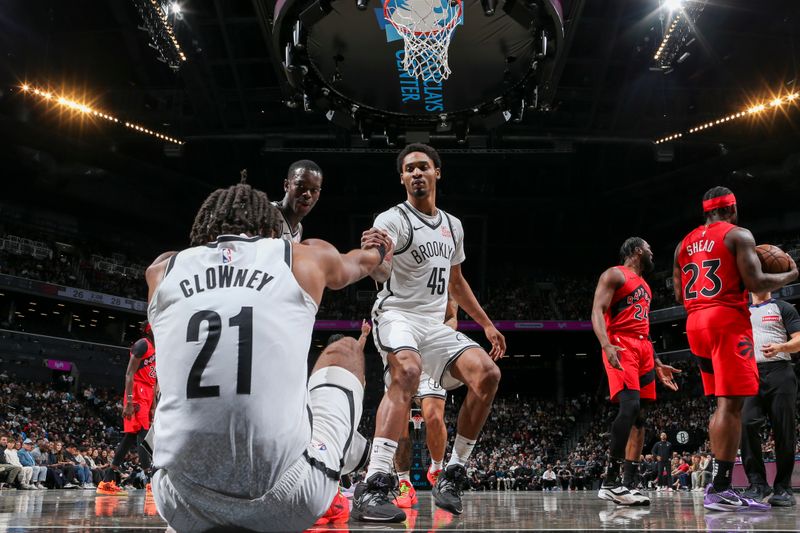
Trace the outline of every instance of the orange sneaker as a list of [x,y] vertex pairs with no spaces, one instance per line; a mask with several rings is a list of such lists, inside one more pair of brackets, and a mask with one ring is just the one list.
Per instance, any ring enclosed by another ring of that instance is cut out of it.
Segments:
[[100,495],[121,496],[127,496],[128,492],[122,489],[117,486],[115,480],[110,482],[100,482],[96,490],[96,494]]
[[324,515],[317,520],[314,525],[316,526],[337,523],[346,522],[349,520],[350,510],[349,500],[343,495],[340,487],[330,505],[330,506]]
[[432,472],[429,468],[426,475],[427,479],[433,488],[436,485],[438,478],[442,471],[442,469],[438,469]]
[[115,512],[123,502],[118,498],[113,496],[101,495],[94,499],[95,507],[95,515],[99,517],[103,516],[108,517],[114,516]]
[[145,489],[146,487],[146,496],[152,496],[152,492],[151,483],[147,483]]
[[399,487],[399,494],[393,503],[399,508],[410,508],[418,502],[416,492],[412,484],[405,480],[401,480]]

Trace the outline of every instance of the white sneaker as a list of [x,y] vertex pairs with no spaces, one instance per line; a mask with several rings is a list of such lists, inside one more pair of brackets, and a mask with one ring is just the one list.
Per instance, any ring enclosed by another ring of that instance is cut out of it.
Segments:
[[40,490],[48,490],[48,489],[42,482],[38,482],[36,485],[36,487]]
[[601,487],[598,492],[598,498],[605,500],[610,501],[618,505],[624,505],[628,506],[643,505],[641,497],[633,494],[625,487],[621,485],[613,486]]
[[62,487],[65,489],[70,489],[78,487],[75,484],[71,483],[67,483]]
[[637,497],[640,499],[639,503],[633,505],[640,506],[650,506],[650,498],[639,490],[640,489],[632,488],[628,490],[632,495]]

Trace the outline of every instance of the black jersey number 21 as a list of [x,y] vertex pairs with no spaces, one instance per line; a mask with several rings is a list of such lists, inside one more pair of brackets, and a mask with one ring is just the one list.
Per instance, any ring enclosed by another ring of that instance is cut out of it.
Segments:
[[[186,342],[198,342],[200,334],[200,328],[203,322],[208,322],[208,332],[204,343],[191,368],[187,382],[186,393],[188,399],[215,397],[220,396],[219,385],[200,385],[202,375],[218,344],[222,329],[222,320],[219,314],[210,310],[196,312],[189,321],[186,338]],[[229,327],[238,327],[238,350],[237,381],[236,394],[250,394],[251,386],[252,362],[252,345],[253,335],[252,320],[253,314],[252,307],[243,307],[239,314],[229,319]]]

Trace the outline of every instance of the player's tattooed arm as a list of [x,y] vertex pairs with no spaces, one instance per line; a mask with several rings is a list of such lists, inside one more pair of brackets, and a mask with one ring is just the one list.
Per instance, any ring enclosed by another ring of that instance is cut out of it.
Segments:
[[617,352],[623,349],[617,346],[613,345],[608,336],[605,319],[605,314],[611,305],[614,293],[618,289],[624,284],[624,276],[620,270],[614,267],[608,269],[601,275],[596,288],[593,301],[591,316],[591,320],[594,332],[611,366],[616,369],[623,370],[619,360]]
[[738,227],[729,231],[725,238],[725,243],[728,248],[735,251],[737,266],[745,286],[749,291],[761,293],[774,291],[796,280],[798,276],[797,266],[792,259],[790,271],[783,273],[767,273],[763,272],[760,261],[755,249],[755,241],[751,232],[744,228]]

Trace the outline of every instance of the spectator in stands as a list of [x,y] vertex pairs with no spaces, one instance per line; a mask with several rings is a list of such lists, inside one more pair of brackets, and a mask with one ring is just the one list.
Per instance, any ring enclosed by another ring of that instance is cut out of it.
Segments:
[[654,487],[658,477],[658,463],[654,459],[653,455],[649,454],[645,456],[640,468],[642,488],[649,489],[655,488]]
[[569,490],[570,485],[573,475],[566,464],[561,466],[557,473],[558,478],[562,491],[566,491]]
[[76,463],[70,454],[64,449],[64,445],[62,441],[58,441],[54,443],[54,448],[51,453],[50,462],[50,466],[54,467],[61,471],[65,482],[63,488],[67,489],[76,488],[81,484],[80,478],[75,484],[77,474]]
[[17,452],[19,460],[23,467],[31,467],[32,473],[31,484],[38,489],[47,489],[44,485],[46,481],[47,471],[47,467],[37,465],[31,453],[33,449],[33,441],[27,437],[22,444],[22,449]]
[[[0,487],[4,486],[8,486],[10,487],[17,483],[22,474],[22,468],[10,464],[6,458],[4,453],[0,455]],[[5,450],[8,444],[8,436],[4,434],[0,436],[0,449]]]
[[689,474],[690,476],[691,469],[685,457],[681,457],[678,461],[678,465],[673,470],[671,474],[675,480],[672,486],[673,490],[688,490]]
[[93,475],[91,469],[88,464],[81,451],[76,445],[70,444],[67,448],[68,453],[71,455],[76,467],[76,475],[78,478],[81,489],[94,489],[97,487],[92,484]]
[[553,469],[552,465],[548,464],[546,469],[542,476],[542,490],[551,491],[556,487],[557,480],[557,476]]
[[31,481],[33,473],[33,469],[29,466],[27,467],[22,465],[19,459],[17,450],[16,449],[16,441],[10,440],[6,438],[6,446],[4,452],[6,462],[11,465],[18,468],[21,470],[18,476],[19,486],[20,490],[34,490],[37,488],[31,485]]

